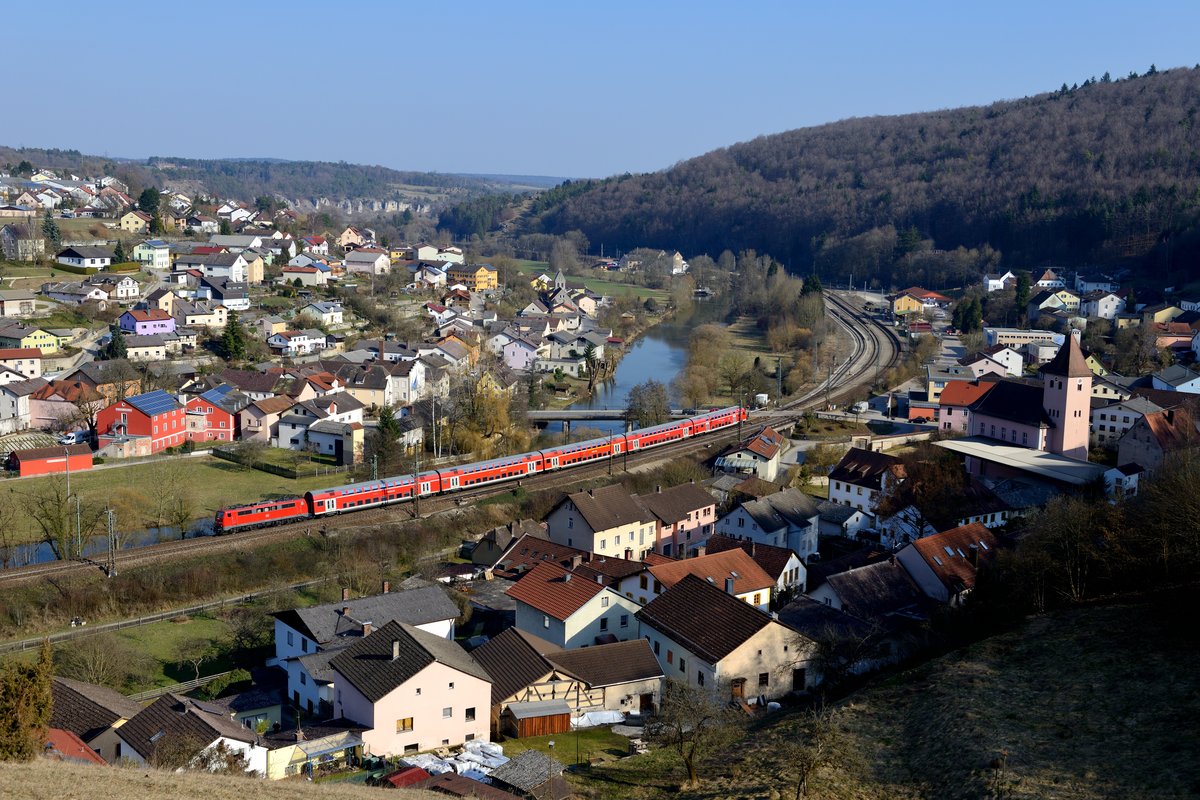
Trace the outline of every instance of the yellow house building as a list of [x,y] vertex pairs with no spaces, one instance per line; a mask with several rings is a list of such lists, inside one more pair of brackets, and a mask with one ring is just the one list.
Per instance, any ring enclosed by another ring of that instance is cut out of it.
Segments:
[[152,217],[145,212],[138,210],[131,210],[123,215],[120,219],[119,226],[122,231],[138,234],[144,234],[149,232],[150,224]]
[[449,284],[460,283],[466,285],[470,291],[484,291],[498,288],[498,271],[492,265],[454,265],[448,271]]
[[892,301],[892,313],[896,316],[901,316],[914,313],[921,313],[924,309],[924,305],[921,300],[910,295],[905,294],[897,297]]
[[59,336],[44,329],[18,325],[11,325],[0,330],[0,346],[8,348],[36,348],[42,351],[43,355],[56,354],[60,347],[70,340],[70,336]]
[[1088,367],[1095,375],[1102,377],[1111,374],[1094,354],[1089,354],[1085,361],[1085,362]]

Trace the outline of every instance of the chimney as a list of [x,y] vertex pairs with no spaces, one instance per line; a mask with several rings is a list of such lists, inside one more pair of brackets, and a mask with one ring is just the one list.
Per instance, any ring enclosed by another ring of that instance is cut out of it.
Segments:
[[572,555],[570,561],[572,570],[581,566],[583,562],[583,554],[578,553]]
[[344,606],[342,609],[342,615],[345,616],[349,616],[350,610],[351,610],[349,606]]
[[390,582],[386,580],[382,582],[382,594],[387,594],[390,590]]
[[362,623],[362,634],[364,638],[368,636],[372,633],[373,629],[373,622],[368,620]]
[[303,730],[298,726],[295,732],[294,737],[296,741],[305,741],[305,735]]
[[349,590],[347,587],[343,587],[341,591],[341,598],[344,602],[349,600]]
[[702,557],[706,555],[707,550],[706,545],[699,545],[695,550],[695,557]]
[[398,660],[400,653],[400,642],[394,639],[392,642],[392,661]]
[[749,545],[750,545],[748,554],[753,557],[755,554],[755,544],[754,540],[750,540]]
[[732,577],[727,577],[725,580],[725,590],[727,594],[734,595],[735,593],[734,587],[735,583],[735,579]]

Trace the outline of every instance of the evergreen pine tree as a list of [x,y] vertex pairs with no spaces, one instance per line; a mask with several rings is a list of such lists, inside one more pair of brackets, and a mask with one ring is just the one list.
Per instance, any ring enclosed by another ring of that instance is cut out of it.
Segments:
[[122,359],[127,357],[127,348],[124,336],[124,331],[117,325],[110,326],[110,341],[101,349],[101,357],[107,360],[116,359]]
[[43,235],[49,242],[52,248],[57,251],[61,244],[61,233],[57,222],[52,218],[47,208],[42,225],[42,231]]
[[222,334],[221,343],[221,348],[226,359],[232,361],[239,361],[245,359],[247,351],[247,341],[246,332],[235,311],[231,311],[228,316],[226,325]]
[[124,247],[123,241],[119,240],[114,250],[114,263],[125,263],[128,259]]

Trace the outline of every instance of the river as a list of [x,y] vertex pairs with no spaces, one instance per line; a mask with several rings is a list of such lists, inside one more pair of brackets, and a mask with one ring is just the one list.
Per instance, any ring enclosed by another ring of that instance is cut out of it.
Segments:
[[[10,548],[0,548],[0,564],[4,568],[8,568],[56,561],[53,551],[48,543],[43,541],[15,545]],[[131,533],[122,533],[121,549],[132,549],[167,541],[173,541],[179,538],[177,528],[152,528]],[[83,557],[98,561],[104,561],[108,548],[108,538],[106,534],[84,536],[83,547]],[[192,538],[198,536],[211,535],[213,522],[209,517],[192,522],[186,538]]]
[[[690,333],[696,327],[706,323],[723,321],[728,311],[728,305],[720,299],[693,302],[690,307],[682,309],[671,319],[645,331],[621,359],[612,378],[597,386],[592,396],[571,404],[572,409],[623,409],[627,406],[629,392],[633,387],[653,379],[665,384],[670,394],[673,407],[679,407],[679,399],[673,390],[672,383],[675,377],[686,365]],[[593,421],[586,423],[587,428],[608,433],[613,431],[624,432],[624,421]],[[576,424],[572,432],[572,439],[577,440],[584,424]]]

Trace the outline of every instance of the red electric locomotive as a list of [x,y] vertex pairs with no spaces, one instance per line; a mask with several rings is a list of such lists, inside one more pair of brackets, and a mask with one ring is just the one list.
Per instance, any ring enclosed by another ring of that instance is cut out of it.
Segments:
[[301,519],[309,515],[309,506],[305,498],[296,497],[280,500],[265,501],[254,504],[223,509],[217,512],[214,525],[214,532],[218,534],[231,532],[244,529],[284,523]]

